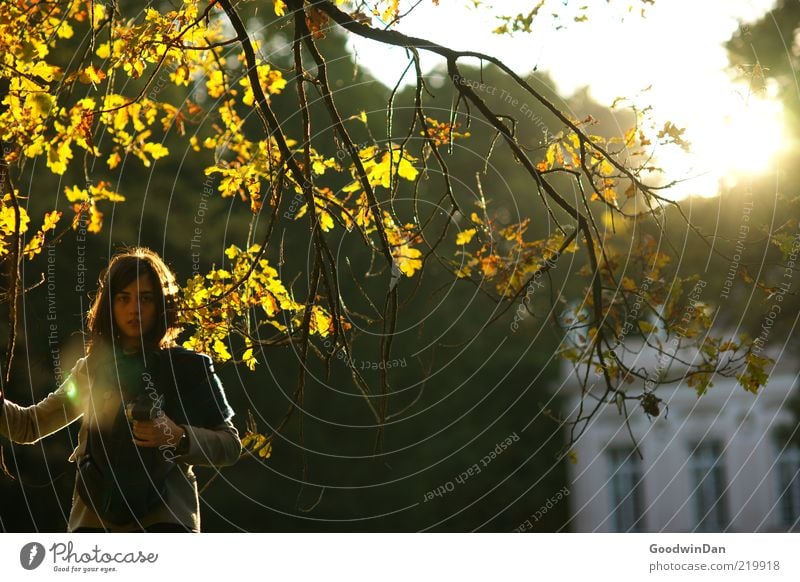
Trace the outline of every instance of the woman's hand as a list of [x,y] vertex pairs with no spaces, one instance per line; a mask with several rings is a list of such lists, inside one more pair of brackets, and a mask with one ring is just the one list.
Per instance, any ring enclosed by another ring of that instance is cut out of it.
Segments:
[[166,414],[161,414],[158,418],[148,421],[133,421],[133,433],[134,437],[133,441],[137,446],[148,447],[175,447],[179,442],[184,432],[183,428],[176,424]]

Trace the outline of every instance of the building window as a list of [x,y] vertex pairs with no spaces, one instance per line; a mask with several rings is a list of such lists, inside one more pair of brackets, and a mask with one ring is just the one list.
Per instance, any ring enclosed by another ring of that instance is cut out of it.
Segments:
[[630,448],[615,448],[608,451],[611,476],[612,510],[612,520],[614,531],[623,532],[635,532],[644,531],[644,501],[641,462],[637,453]]
[[696,518],[696,529],[700,531],[722,531],[728,526],[729,521],[724,492],[726,483],[722,461],[722,447],[719,442],[698,443],[692,451],[689,460],[689,468],[693,491],[693,502]]
[[795,445],[784,449],[778,456],[777,461],[778,484],[779,488],[778,493],[781,518],[781,524],[791,531],[798,529],[800,520],[800,447]]

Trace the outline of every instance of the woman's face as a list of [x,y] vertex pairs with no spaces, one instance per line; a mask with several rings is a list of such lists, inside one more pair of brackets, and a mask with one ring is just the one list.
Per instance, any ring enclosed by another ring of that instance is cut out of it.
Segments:
[[113,296],[113,312],[115,329],[120,339],[123,349],[135,349],[141,346],[143,336],[147,335],[154,327],[156,319],[156,294],[151,274],[145,273]]

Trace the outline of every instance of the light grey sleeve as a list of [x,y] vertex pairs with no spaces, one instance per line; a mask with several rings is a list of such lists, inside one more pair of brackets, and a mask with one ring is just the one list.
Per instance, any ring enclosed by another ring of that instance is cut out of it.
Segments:
[[32,444],[70,424],[84,414],[79,401],[81,397],[80,388],[81,378],[84,374],[85,361],[81,358],[59,388],[34,405],[22,407],[6,399],[0,409],[0,434],[15,442],[23,444]]
[[232,465],[238,460],[241,452],[241,443],[237,430],[229,419],[224,423],[212,428],[204,428],[185,425],[180,425],[188,432],[189,447],[186,453],[175,457],[176,461],[194,465],[222,467]]

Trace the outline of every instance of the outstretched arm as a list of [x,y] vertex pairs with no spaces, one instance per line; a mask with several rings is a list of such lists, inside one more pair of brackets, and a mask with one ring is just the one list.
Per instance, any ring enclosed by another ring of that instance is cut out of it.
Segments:
[[79,394],[77,377],[82,366],[80,361],[60,387],[38,403],[24,408],[0,396],[0,434],[15,442],[25,444],[32,444],[70,424],[82,415],[82,410],[78,403]]

